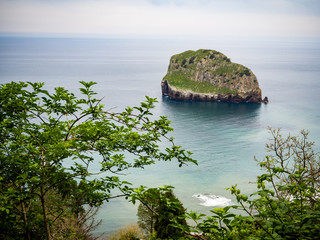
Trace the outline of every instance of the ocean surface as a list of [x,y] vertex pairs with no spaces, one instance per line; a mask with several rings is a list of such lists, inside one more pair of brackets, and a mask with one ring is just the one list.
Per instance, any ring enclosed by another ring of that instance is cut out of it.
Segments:
[[[143,170],[134,170],[126,173],[125,179],[133,182],[135,186],[144,185],[152,187],[167,185],[175,186],[174,192],[188,210],[208,213],[214,207],[235,203],[234,199],[225,188],[237,184],[246,194],[254,191],[255,185],[251,184],[260,170],[254,160],[254,156],[261,160],[266,155],[265,144],[270,136],[266,127],[282,128],[284,133],[298,134],[300,129],[309,129],[310,139],[316,142],[316,149],[319,150],[320,132],[320,39],[262,38],[166,39],[97,39],[0,37],[0,83],[15,81],[45,82],[45,86],[49,89],[61,86],[76,92],[80,86],[79,81],[94,81],[99,83],[94,88],[99,94],[107,108],[115,107],[118,112],[128,106],[135,106],[145,99],[145,95],[159,99],[154,112],[155,117],[165,115],[171,120],[176,144],[180,145],[194,153],[193,157],[198,160],[199,166],[191,165],[179,168],[176,162],[166,163],[160,162]],[[270,102],[266,104],[246,104],[191,102],[180,102],[162,98],[160,84],[163,77],[166,73],[170,57],[185,50],[195,50],[200,49],[214,49],[227,55],[232,61],[249,67],[257,77],[264,96],[268,96]],[[103,205],[96,218],[104,220],[95,233],[109,233],[127,224],[136,222],[136,206],[121,199],[116,199]]]

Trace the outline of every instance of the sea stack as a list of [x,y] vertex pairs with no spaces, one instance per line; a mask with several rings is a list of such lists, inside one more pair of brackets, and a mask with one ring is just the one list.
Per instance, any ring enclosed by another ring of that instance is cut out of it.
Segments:
[[232,63],[228,57],[221,53],[214,50],[209,50],[202,49],[195,51],[189,50],[171,57],[167,73],[163,79],[161,85],[163,95],[175,100],[196,101],[217,101],[241,103],[243,102],[252,103],[268,103],[268,97],[262,99],[262,95],[257,78],[250,69],[242,65],[236,63]]

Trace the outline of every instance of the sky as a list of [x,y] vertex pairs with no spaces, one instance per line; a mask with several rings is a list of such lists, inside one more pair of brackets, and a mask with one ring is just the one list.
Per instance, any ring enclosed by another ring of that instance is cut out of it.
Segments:
[[151,37],[186,37],[195,36],[200,37],[239,36],[302,37],[320,37],[320,0],[0,0],[0,33],[13,34],[49,34],[72,35],[134,37],[138,36]]

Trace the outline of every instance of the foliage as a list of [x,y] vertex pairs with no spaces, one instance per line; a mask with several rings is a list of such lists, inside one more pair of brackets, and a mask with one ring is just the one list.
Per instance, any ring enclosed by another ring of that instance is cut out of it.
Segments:
[[166,186],[161,188],[151,188],[141,192],[137,192],[137,197],[141,202],[138,208],[138,223],[141,228],[145,230],[147,234],[153,236],[154,238],[165,239],[175,237],[183,236],[180,229],[174,227],[170,224],[177,223],[181,225],[186,225],[186,221],[184,216],[185,210],[182,204],[174,194],[171,187]]
[[170,85],[177,88],[185,90],[190,90],[197,93],[213,93],[217,94],[232,93],[237,93],[237,91],[234,91],[229,89],[225,87],[221,87],[215,86],[208,82],[202,82],[189,80],[193,77],[190,76],[185,73],[176,71],[174,73],[168,74],[163,79],[167,79]]
[[211,54],[213,56],[219,56],[226,58],[226,56],[219,52],[214,50],[202,49],[198,49],[200,50],[194,51],[190,50],[183,52],[179,54],[174,55],[171,57],[171,61],[174,60],[174,61],[177,60],[177,62],[181,61],[185,60],[183,59],[195,58],[199,61],[206,57],[207,56]]
[[119,229],[119,230],[110,235],[107,239],[110,240],[136,240],[143,239],[144,235],[143,231],[142,230],[139,226],[135,224],[131,224]]
[[[231,192],[236,198],[239,205],[222,208],[217,208],[211,211],[212,216],[208,216],[191,212],[186,215],[195,222],[195,227],[187,226],[175,226],[181,228],[187,233],[186,237],[194,239],[319,239],[320,225],[320,191],[319,187],[320,181],[320,154],[313,151],[313,147],[314,143],[307,141],[308,132],[301,130],[301,137],[289,136],[285,138],[281,135],[280,130],[270,130],[273,138],[271,143],[266,145],[269,154],[263,161],[259,161],[259,166],[266,172],[257,177],[257,191],[249,196],[242,194],[236,185],[229,188]],[[236,210],[230,211],[233,209],[242,210],[243,214],[235,214]]]
[[[189,50],[171,57],[167,75],[163,78],[168,80],[169,84],[174,87],[185,90],[190,90],[196,93],[227,94],[237,93],[239,78],[245,76],[243,75],[250,76],[254,74],[245,66],[231,62],[225,55],[219,52],[213,50],[199,49],[201,50],[193,51]],[[214,84],[210,82],[197,79],[198,73],[202,73],[201,72],[206,74],[211,79],[217,82]],[[254,77],[254,82],[258,82],[257,81]]]
[[[152,234],[154,231],[154,226],[156,221],[157,215],[154,213],[157,212],[155,208],[159,205],[158,204],[156,205],[149,204],[149,200],[152,198],[149,196],[144,196],[145,202],[146,200],[146,205],[145,205],[141,203],[139,204],[137,212],[138,220],[138,224],[146,233],[148,235]],[[143,195],[147,195],[147,192],[146,194]]]
[[[36,83],[12,82],[1,85],[0,94],[0,228],[0,239],[38,239],[64,238],[64,236],[56,236],[54,232],[58,225],[71,218],[81,219],[86,213],[83,207],[87,205],[97,207],[109,199],[119,196],[129,197],[134,190],[130,183],[121,180],[117,174],[131,168],[143,168],[158,161],[170,161],[176,158],[180,166],[188,162],[197,163],[190,157],[191,153],[174,144],[173,139],[167,136],[172,129],[167,118],[163,117],[153,121],[149,119],[156,100],[148,97],[139,107],[129,108],[119,113],[104,109],[100,99],[95,98],[96,93],[92,89],[94,82],[82,82],[81,97],[77,98],[75,94],[59,86],[51,94],[43,88],[44,83]],[[164,151],[160,150],[159,144],[164,138],[171,144]],[[117,189],[119,195],[114,195],[113,189]]]

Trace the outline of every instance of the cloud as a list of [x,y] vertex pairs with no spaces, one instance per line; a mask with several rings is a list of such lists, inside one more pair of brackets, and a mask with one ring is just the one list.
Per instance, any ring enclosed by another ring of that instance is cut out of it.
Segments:
[[[7,32],[62,33],[69,34],[97,34],[117,36],[194,36],[211,37],[224,35],[237,36],[320,36],[320,17],[316,14],[306,13],[314,11],[306,7],[300,8],[301,1],[295,0],[271,0],[267,1],[251,0],[228,0],[224,1],[208,0],[200,0],[196,1],[190,0],[130,0],[64,0],[9,0],[0,0],[0,32]],[[316,6],[316,2],[312,0],[306,0],[310,6]]]

